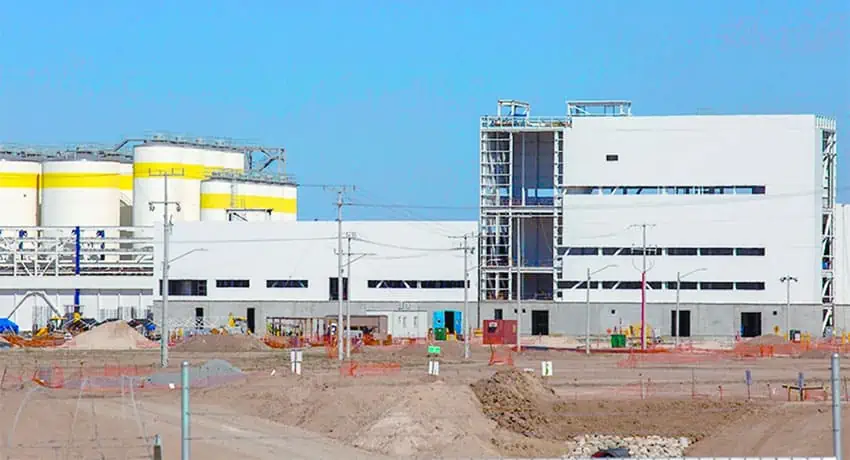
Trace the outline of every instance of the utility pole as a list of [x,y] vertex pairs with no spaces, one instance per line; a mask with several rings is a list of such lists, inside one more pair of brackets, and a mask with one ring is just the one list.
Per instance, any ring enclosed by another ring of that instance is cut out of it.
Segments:
[[588,266],[587,270],[586,285],[586,322],[585,327],[586,331],[585,344],[585,353],[590,356],[590,331],[591,327],[590,314],[590,308],[591,276],[609,268],[617,267],[617,264],[609,264],[592,272]]
[[[351,246],[351,240],[357,238],[357,234],[352,232],[346,232],[345,236],[347,240],[347,253],[346,251],[347,261],[346,265],[347,271],[347,276],[349,280],[349,290],[346,303],[346,348],[345,353],[347,359],[350,359],[351,355],[351,288],[353,281],[351,268],[353,263],[366,256],[373,255],[377,255],[374,253],[352,253]],[[352,261],[352,255],[359,256]]]
[[678,349],[679,341],[681,334],[680,328],[681,324],[680,315],[680,297],[681,283],[683,279],[695,273],[707,270],[704,268],[699,268],[683,274],[677,271],[676,294],[675,316],[674,320],[675,336],[675,345]]
[[522,309],[522,218],[517,218],[518,226],[517,253],[517,330],[516,334],[517,348],[517,353],[521,352],[521,331]]
[[342,220],[343,194],[347,191],[354,190],[354,186],[325,186],[326,190],[331,189],[337,191],[337,215],[338,233],[337,237],[338,243],[337,253],[338,257],[338,318],[337,326],[338,358],[340,361],[344,361],[343,330],[343,295],[344,291],[343,264],[343,243]]
[[646,338],[646,285],[647,263],[647,228],[656,226],[653,224],[648,224],[644,223],[631,225],[630,228],[635,227],[640,227],[642,231],[642,257],[641,280],[641,347],[642,351],[645,351],[647,347]]
[[786,302],[785,325],[785,330],[789,340],[793,339],[790,334],[790,319],[791,313],[790,292],[791,282],[798,282],[797,278],[791,275],[786,275],[780,278],[780,282],[786,283]]
[[155,209],[155,205],[162,205],[163,211],[163,239],[162,262],[162,276],[161,297],[162,309],[160,333],[160,363],[162,368],[167,368],[168,364],[168,349],[169,331],[167,323],[168,298],[169,294],[169,274],[170,262],[169,258],[170,246],[170,236],[172,224],[169,210],[171,205],[175,206],[177,212],[181,211],[180,203],[176,201],[169,201],[168,194],[168,178],[171,176],[183,176],[183,170],[169,172],[157,171],[148,171],[151,177],[159,176],[163,177],[163,182],[164,192],[162,201],[149,201],[149,208],[152,213]]
[[474,248],[469,246],[469,238],[474,238],[477,236],[473,233],[467,233],[460,237],[450,237],[453,238],[461,238],[463,241],[462,249],[464,253],[464,278],[463,319],[464,355],[464,359],[470,359],[471,355],[470,344],[470,333],[468,307],[469,275],[469,271],[468,255],[474,252]]

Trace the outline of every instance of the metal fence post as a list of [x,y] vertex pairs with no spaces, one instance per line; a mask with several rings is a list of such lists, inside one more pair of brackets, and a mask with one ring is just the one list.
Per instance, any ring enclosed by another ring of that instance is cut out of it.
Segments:
[[834,353],[831,358],[831,381],[832,403],[833,433],[833,445],[834,457],[838,460],[842,460],[841,435],[841,402],[840,379],[840,370],[839,353]]
[[181,368],[181,439],[181,460],[190,460],[190,414],[189,391],[189,362],[183,361]]
[[154,438],[153,455],[153,460],[162,460],[162,447],[160,435],[156,434]]

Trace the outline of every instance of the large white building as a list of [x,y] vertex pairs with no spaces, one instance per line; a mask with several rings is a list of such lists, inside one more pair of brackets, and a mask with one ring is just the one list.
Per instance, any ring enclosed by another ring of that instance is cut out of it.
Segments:
[[[790,278],[790,328],[819,332],[835,306],[835,121],[813,115],[632,117],[629,102],[581,102],[568,104],[567,118],[531,117],[529,105],[515,101],[500,101],[499,114],[481,119],[481,295],[485,300],[527,299],[531,304],[529,321],[532,333],[546,333],[554,323],[568,330],[582,329],[586,316],[582,307],[589,296],[594,304],[591,320],[594,331],[639,322],[643,294],[649,323],[667,334],[672,334],[678,276],[686,275],[680,284],[682,334],[710,335],[757,335],[779,326],[784,331],[788,288],[780,279]],[[534,299],[554,299],[554,308],[534,310]],[[646,274],[646,287],[642,290],[641,274]]]
[[[500,100],[498,113],[480,118],[480,214],[478,222],[343,222],[343,254],[353,253],[350,266],[344,256],[343,297],[353,314],[397,310],[464,310],[464,295],[472,325],[489,318],[514,319],[521,310],[524,334],[583,334],[588,316],[593,334],[639,322],[643,303],[648,323],[664,335],[706,336],[754,335],[788,327],[820,335],[825,323],[847,330],[846,306],[850,303],[850,210],[835,203],[836,126],[833,120],[815,115],[633,116],[627,101],[569,103],[565,116],[532,118],[528,103]],[[9,315],[25,329],[45,320],[50,309],[77,308],[94,318],[137,316],[150,309],[158,312],[162,261],[162,202],[169,201],[175,215],[170,248],[169,316],[175,324],[216,323],[231,313],[246,316],[256,329],[272,316],[321,316],[337,314],[338,251],[337,222],[295,222],[295,185],[290,179],[255,175],[248,148],[161,139],[138,144],[132,157],[119,156],[118,178],[107,193],[89,194],[77,184],[76,194],[53,194],[65,205],[44,211],[47,184],[74,192],[70,177],[47,180],[43,164],[15,155],[0,163],[0,193],[13,211],[0,220],[0,314]],[[464,234],[473,249],[466,261],[470,289],[464,290]],[[45,211],[59,217],[62,228],[44,228]],[[86,199],[111,208],[87,215]],[[674,317],[679,276],[679,322]],[[68,168],[60,163],[50,168],[51,175]],[[167,201],[163,174],[171,174]],[[110,206],[120,206],[120,223]],[[645,260],[646,285],[640,283]]]

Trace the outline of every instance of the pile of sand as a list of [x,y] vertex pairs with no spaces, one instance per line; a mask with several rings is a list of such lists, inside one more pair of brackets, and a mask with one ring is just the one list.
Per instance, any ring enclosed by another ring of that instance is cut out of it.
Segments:
[[553,390],[543,383],[541,378],[531,373],[519,371],[514,368],[508,368],[497,372],[489,378],[482,379],[470,386],[481,403],[483,412],[501,427],[524,436],[536,438],[550,438],[556,436],[552,431],[555,426],[556,418],[552,410],[558,399]]
[[744,341],[747,345],[777,345],[784,344],[788,343],[788,340],[781,336],[776,335],[772,334],[767,334]]
[[173,348],[174,351],[185,352],[240,352],[269,350],[270,348],[254,336],[244,335],[197,335],[190,337]]
[[440,381],[404,389],[404,396],[395,404],[374,421],[364,420],[367,424],[364,429],[353,441],[354,446],[371,451],[383,453],[395,458],[438,458],[446,456],[457,457],[496,457],[498,453],[490,442],[494,435],[495,425],[482,415],[479,405],[470,389],[465,387],[449,387]]
[[63,346],[74,349],[95,350],[132,350],[149,347],[151,342],[125,322],[121,321],[114,321],[103,324],[76,336],[69,342]]

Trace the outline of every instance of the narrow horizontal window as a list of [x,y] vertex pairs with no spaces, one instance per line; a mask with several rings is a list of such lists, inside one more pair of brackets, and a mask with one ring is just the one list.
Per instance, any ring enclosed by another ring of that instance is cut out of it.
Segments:
[[697,248],[683,247],[672,247],[667,249],[667,256],[696,256],[700,253]]
[[216,288],[250,288],[250,281],[246,279],[225,279],[223,280],[216,280]]
[[464,286],[464,280],[422,280],[424,281],[419,281],[420,287],[424,289],[462,289]]
[[599,248],[591,247],[571,247],[567,249],[566,255],[570,256],[591,255],[593,256],[598,255]]
[[608,247],[606,247],[601,249],[602,253],[602,255],[609,256],[615,255],[619,255],[619,253],[622,248]]
[[700,255],[705,256],[733,256],[734,252],[733,248],[718,248],[700,248]]
[[732,290],[734,282],[718,282],[700,282],[700,290]]
[[[662,249],[655,247],[646,247],[646,256],[657,256],[662,254]],[[644,255],[644,248],[641,247],[631,248],[631,255]]]
[[286,279],[284,280],[266,280],[266,288],[308,288],[308,280],[300,280]]
[[[180,296],[207,296],[207,280],[170,279],[168,284],[169,295]],[[159,282],[159,289],[161,295],[162,293],[162,279]]]
[[[698,283],[691,281],[682,281],[681,284],[680,290],[698,290]],[[673,290],[677,289],[677,281],[667,281],[666,284],[666,289]]]
[[765,256],[765,248],[736,248],[734,253],[738,256]]
[[663,283],[661,282],[655,281],[651,281],[646,283],[648,288],[650,288],[654,290],[661,290],[662,288]]
[[617,154],[610,154],[606,155],[606,161],[610,162],[614,162],[618,161],[619,158]]
[[735,289],[740,290],[765,290],[765,282],[735,282]]
[[641,284],[643,284],[639,281],[620,281],[616,287],[616,289],[641,289]]
[[[711,185],[707,186],[695,185],[666,185],[662,184],[654,185],[607,185],[566,186],[566,195],[656,195],[660,194],[671,195],[763,195],[767,192],[765,185]],[[609,159],[612,155],[607,155],[605,161],[618,161],[618,159]]]
[[464,280],[367,280],[367,288],[390,289],[415,289],[419,288],[424,289],[460,289],[464,288]]
[[575,287],[580,283],[579,281],[569,280],[565,280],[563,281],[558,281],[558,288],[561,289],[571,289]]
[[[578,282],[578,283],[576,287],[578,289],[587,289],[587,285],[588,285],[587,281]],[[590,289],[597,289],[599,285],[599,281],[590,281]]]

